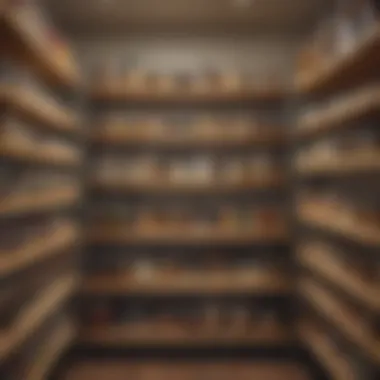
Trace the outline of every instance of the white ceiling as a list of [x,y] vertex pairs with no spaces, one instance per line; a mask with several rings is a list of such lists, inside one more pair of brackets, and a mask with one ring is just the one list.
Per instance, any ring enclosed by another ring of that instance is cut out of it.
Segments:
[[331,2],[330,0],[44,0],[62,25],[75,32],[92,34],[97,33],[104,34],[108,32],[115,33],[157,31],[180,31],[201,32],[205,31],[226,32],[239,32],[244,31],[270,33],[295,33],[304,31],[311,27]]

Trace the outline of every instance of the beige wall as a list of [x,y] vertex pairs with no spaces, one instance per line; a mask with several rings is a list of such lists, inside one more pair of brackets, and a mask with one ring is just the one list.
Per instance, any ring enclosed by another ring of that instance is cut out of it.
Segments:
[[295,39],[285,39],[273,37],[260,37],[254,38],[245,36],[241,37],[222,36],[218,37],[198,37],[166,35],[158,36],[143,36],[139,35],[127,38],[91,39],[76,39],[76,46],[78,55],[86,70],[87,75],[110,57],[118,57],[126,64],[166,72],[176,71],[193,73],[205,67],[215,67],[237,68],[244,71],[253,72],[259,77],[274,74],[289,83],[293,72],[295,55],[299,46],[299,41]]

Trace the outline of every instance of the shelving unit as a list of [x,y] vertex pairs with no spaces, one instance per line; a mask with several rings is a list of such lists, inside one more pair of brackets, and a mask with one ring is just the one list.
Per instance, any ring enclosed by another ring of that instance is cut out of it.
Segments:
[[41,93],[40,94],[30,89],[15,85],[5,85],[0,88],[0,103],[28,120],[37,122],[36,123],[35,127],[55,130],[61,132],[80,134],[80,122],[73,111],[72,111],[67,107],[63,107],[53,100]]
[[328,207],[328,203],[320,202],[320,204],[314,203],[311,208],[305,205],[299,210],[299,220],[306,225],[326,230],[328,232],[340,235],[354,241],[370,246],[376,247],[380,242],[378,234],[378,230],[377,226],[352,215],[349,210],[331,211],[331,207]]
[[79,195],[77,189],[70,187],[56,187],[44,192],[37,192],[30,194],[21,196],[12,196],[0,203],[0,215],[4,217],[22,213],[39,213],[45,210],[63,208],[75,204],[79,199]]
[[380,346],[379,334],[379,258],[376,251],[380,241],[378,237],[380,225],[377,218],[379,205],[376,195],[379,189],[378,172],[378,120],[380,108],[377,84],[380,40],[379,28],[376,22],[348,53],[339,55],[316,68],[299,74],[295,81],[299,96],[307,97],[312,104],[299,116],[293,138],[296,148],[294,159],[294,173],[296,180],[296,211],[298,244],[296,253],[300,274],[298,287],[301,303],[300,339],[332,380],[361,379],[372,380],[378,377]]
[[355,48],[343,55],[337,57],[323,64],[315,70],[302,72],[296,77],[296,88],[298,92],[305,94],[325,94],[329,92],[335,92],[343,88],[349,88],[372,80],[377,74],[377,70],[380,58],[378,52],[380,44],[380,28],[376,24],[369,28],[363,37],[356,44]]
[[364,121],[370,119],[379,115],[380,95],[380,89],[378,85],[370,85],[352,92],[348,95],[340,96],[331,106],[327,108],[322,107],[314,111],[310,111],[301,116],[294,134],[295,139],[314,138],[324,133],[332,132],[335,130],[343,130],[353,125],[355,121]]
[[271,380],[303,380],[308,379],[307,374],[295,365],[282,363],[276,364],[264,362],[254,363],[222,363],[218,362],[204,363],[200,361],[190,362],[176,361],[176,363],[158,363],[154,361],[150,361],[143,363],[133,363],[116,361],[112,363],[97,363],[89,361],[75,366],[67,375],[63,380],[78,380],[89,377],[95,380],[101,380],[111,372],[115,377],[119,376],[132,375],[136,373],[140,375],[142,380],[155,380],[162,377],[169,379],[176,379],[184,373],[194,377],[199,376],[217,377],[226,376],[237,376],[242,379],[257,378],[261,378]]
[[47,80],[54,86],[74,88],[80,84],[81,79],[74,60],[69,51],[69,48],[64,44],[62,40],[58,44],[46,36],[46,40],[36,39],[34,27],[39,27],[38,22],[48,25],[46,19],[42,13],[42,8],[37,8],[32,4],[17,3],[7,4],[2,4],[0,18],[2,40],[5,42],[2,54],[7,54],[14,58],[18,59],[22,64],[26,63],[36,71],[43,80]]
[[94,85],[92,89],[92,99],[99,101],[125,102],[132,103],[141,103],[188,104],[192,104],[196,103],[204,105],[220,104],[222,103],[239,105],[243,102],[251,103],[256,102],[281,101],[286,95],[282,88],[270,88],[266,86],[262,88],[253,88],[219,89],[215,90],[207,87],[198,88],[194,85],[194,89],[183,89],[174,87],[170,89],[163,90],[159,88],[154,89],[148,87],[132,88],[127,88],[123,85],[118,84],[114,85],[105,83],[107,84]]
[[198,245],[252,245],[286,245],[286,234],[276,232],[272,233],[268,232],[256,233],[248,231],[244,232],[243,231],[225,230],[198,231],[192,232],[191,230],[187,233],[177,229],[155,230],[142,230],[128,231],[128,228],[121,227],[121,230],[113,229],[109,229],[109,225],[102,225],[98,228],[90,229],[90,243],[126,245],[131,243],[160,244],[166,244],[171,245],[182,244],[191,246]]
[[258,191],[273,190],[277,190],[281,191],[285,186],[285,185],[281,178],[277,176],[272,176],[274,177],[259,182],[252,181],[251,183],[233,184],[229,184],[222,187],[218,184],[174,184],[169,181],[151,181],[144,183],[137,183],[120,180],[121,181],[95,181],[90,185],[95,191],[99,191],[105,193],[133,193],[158,194],[156,193],[167,194],[171,193],[174,194],[178,193],[195,195],[210,194],[221,194],[248,193]]
[[46,342],[42,349],[38,350],[36,356],[36,360],[30,367],[26,379],[29,380],[37,380],[46,378],[51,370],[65,352],[68,346],[73,343],[76,338],[75,335],[76,332],[74,326],[70,323],[64,321],[56,328]]
[[62,250],[68,247],[73,247],[79,239],[78,232],[79,232],[73,223],[67,222],[63,222],[44,235],[36,235],[29,239],[23,244],[16,248],[7,250],[2,250],[0,256],[0,276],[5,277],[22,270],[35,263],[49,258],[56,255]]
[[[212,89],[205,78],[204,91],[174,86],[169,92],[158,87],[120,88],[110,83],[93,83],[92,100],[94,109],[92,143],[92,173],[89,179],[91,198],[89,213],[87,268],[88,272],[81,288],[83,325],[80,334],[80,346],[84,348],[123,349],[133,348],[214,349],[265,348],[294,347],[291,319],[291,295],[293,284],[290,276],[289,241],[286,227],[287,187],[283,161],[286,151],[287,138],[283,119],[271,120],[274,108],[280,116],[286,94],[280,90],[262,89]],[[260,122],[255,121],[255,106],[267,112]],[[126,83],[126,78],[118,78],[113,82]],[[202,161],[199,169],[195,168],[197,160]],[[227,104],[229,111],[223,110]]]
[[[75,2],[43,1],[0,1],[0,182],[0,380],[215,380],[379,380],[380,370],[380,128],[380,1],[371,0],[333,1],[335,10],[316,29],[316,34],[301,52],[293,90],[288,88],[286,79],[293,71],[294,55],[302,33],[319,18],[305,16],[320,11],[300,0],[288,6],[273,2],[199,1],[160,2],[159,8],[131,1],[94,4],[89,0],[78,13]],[[69,29],[85,73],[83,77],[67,43],[59,36],[48,15],[52,11],[51,20]],[[84,131],[82,109],[85,98],[89,106],[88,135]],[[64,360],[73,358],[62,373],[54,374]],[[297,28],[289,28],[304,16],[306,20]],[[298,120],[288,120],[296,107]]]
[[268,147],[275,146],[281,147],[284,142],[283,136],[275,136],[264,133],[260,135],[244,136],[243,137],[237,136],[234,139],[233,136],[218,135],[210,136],[206,134],[202,136],[202,131],[200,130],[198,135],[190,135],[185,138],[177,138],[174,136],[150,136],[146,134],[131,133],[118,131],[114,132],[102,131],[95,133],[92,137],[93,144],[108,144],[126,146],[133,146],[136,144],[146,144],[150,146],[165,149],[185,149],[189,150],[206,149],[218,149],[225,150],[249,148],[253,146],[260,146],[267,145]]
[[292,336],[284,327],[274,324],[255,329],[248,333],[244,333],[237,331],[224,335],[222,331],[214,333],[207,332],[207,328],[189,328],[171,323],[170,326],[162,324],[152,323],[142,323],[139,325],[118,325],[105,328],[93,328],[85,329],[80,339],[82,343],[110,347],[130,346],[135,347],[149,347],[153,346],[164,347],[176,347],[180,348],[193,347],[224,347],[231,348],[263,346],[280,345],[293,345]]
[[49,315],[53,313],[58,308],[72,295],[76,286],[75,278],[71,277],[65,277],[63,278],[58,278],[52,285],[42,292],[32,304],[27,306],[20,314],[14,322],[10,330],[5,331],[0,334],[4,337],[4,342],[2,345],[1,359],[3,360],[7,358],[35,332],[37,328],[41,326]]
[[311,351],[327,370],[332,379],[341,380],[345,379],[350,380],[355,379],[354,374],[354,369],[350,364],[348,357],[342,356],[342,353],[337,350],[334,344],[326,333],[320,330],[318,326],[316,326],[309,322],[301,322],[299,329],[299,335],[306,346]]
[[206,278],[204,272],[191,272],[181,271],[177,274],[163,273],[153,277],[150,281],[141,282],[136,280],[133,275],[94,275],[85,281],[82,292],[86,294],[164,294],[190,294],[194,293],[217,294],[248,294],[257,292],[262,294],[269,293],[277,294],[282,292],[287,293],[291,290],[290,282],[281,277],[281,273],[264,269],[258,270],[251,270],[232,270],[214,273],[209,273]]
[[305,268],[321,279],[326,281],[332,286],[348,294],[349,296],[354,298],[367,308],[375,310],[380,310],[380,304],[378,290],[373,287],[367,279],[358,276],[354,269],[343,262],[339,257],[342,253],[325,244],[318,243],[310,244],[303,247],[301,246],[297,255],[299,263]]
[[371,329],[355,310],[351,310],[347,305],[322,287],[312,281],[308,280],[300,282],[301,293],[308,302],[312,304],[313,308],[325,318],[345,337],[354,344],[358,346],[361,351],[377,362],[379,362],[379,346],[375,339],[371,335]]
[[0,11],[1,59],[0,78],[0,104],[2,111],[2,119],[0,125],[0,169],[2,181],[2,189],[0,197],[0,283],[0,373],[8,379],[45,380],[73,340],[75,333],[74,322],[68,305],[79,284],[77,258],[81,234],[76,208],[81,203],[81,184],[78,176],[82,163],[82,121],[72,102],[78,96],[80,75],[67,46],[58,39],[39,6],[23,2],[3,2]]

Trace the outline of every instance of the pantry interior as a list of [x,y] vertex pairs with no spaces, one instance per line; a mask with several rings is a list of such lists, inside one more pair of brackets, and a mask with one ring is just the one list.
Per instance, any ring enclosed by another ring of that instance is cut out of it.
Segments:
[[380,378],[380,220],[379,142],[380,90],[380,2],[373,0],[139,0],[66,0],[9,0],[0,2],[1,70],[0,94],[2,111],[0,146],[1,193],[0,200],[0,378],[6,380],[168,380],[175,379],[274,380],[375,380]]

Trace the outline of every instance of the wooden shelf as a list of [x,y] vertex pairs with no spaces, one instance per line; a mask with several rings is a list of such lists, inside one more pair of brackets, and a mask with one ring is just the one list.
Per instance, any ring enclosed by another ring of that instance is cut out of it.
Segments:
[[77,86],[80,82],[78,69],[74,63],[72,57],[64,57],[42,41],[35,38],[35,34],[31,31],[29,19],[31,16],[29,12],[33,7],[13,5],[14,4],[6,5],[4,3],[0,10],[0,33],[4,51],[15,57],[19,60],[32,66],[40,75],[51,83],[58,86],[71,87]]
[[367,150],[368,151],[354,151],[351,153],[345,153],[335,157],[330,157],[323,160],[309,160],[307,165],[303,162],[297,162],[297,168],[298,174],[307,176],[316,175],[343,175],[347,174],[372,172],[380,170],[380,152]]
[[175,274],[167,273],[153,274],[151,279],[141,280],[130,274],[119,274],[93,275],[86,279],[82,288],[82,293],[87,294],[117,294],[121,295],[136,294],[157,294],[161,295],[170,294],[191,294],[195,293],[208,294],[231,294],[252,293],[265,294],[288,293],[291,289],[291,281],[277,271],[272,271],[258,268],[250,270],[231,270],[218,273],[207,273],[200,271],[197,272],[179,271]]
[[45,96],[25,87],[8,85],[0,85],[0,102],[8,106],[10,110],[19,113],[24,116],[29,120],[36,123],[38,127],[60,132],[79,132],[79,120],[75,117],[73,112],[68,108],[61,106],[53,100],[49,99]]
[[64,322],[59,325],[49,338],[47,342],[44,342],[42,347],[37,349],[37,355],[35,360],[28,370],[25,380],[44,380],[64,352],[73,341],[75,336],[75,331],[74,326],[67,322]]
[[342,290],[347,294],[360,302],[367,307],[380,312],[380,292],[373,286],[357,275],[345,265],[336,258],[336,253],[333,248],[323,244],[310,244],[299,249],[297,254],[299,262],[306,268],[324,278],[330,283],[336,286]]
[[162,243],[171,245],[182,244],[188,245],[209,244],[230,244],[234,245],[247,244],[285,244],[288,238],[285,232],[276,231],[272,233],[268,231],[259,233],[254,231],[241,232],[233,230],[204,231],[204,230],[197,232],[167,229],[158,231],[153,230],[141,231],[134,231],[130,228],[125,228],[125,230],[117,230],[106,225],[89,229],[88,238],[90,243],[111,244],[139,244],[143,243],[156,244]]
[[373,80],[377,73],[380,62],[380,27],[376,25],[373,30],[369,31],[367,36],[360,41],[354,49],[348,53],[340,56],[332,60],[323,66],[316,70],[309,72],[300,73],[296,78],[296,90],[304,94],[309,93],[324,93],[332,91],[337,91],[357,84],[369,80]]
[[187,194],[206,193],[212,194],[237,193],[262,190],[267,190],[279,188],[280,189],[284,188],[284,179],[279,175],[274,175],[259,181],[260,180],[245,181],[241,183],[235,183],[221,182],[215,183],[211,182],[207,183],[197,183],[193,181],[192,183],[182,183],[166,181],[154,180],[138,183],[139,182],[111,181],[93,180],[91,186],[94,190],[110,192],[131,193],[139,193],[152,194],[161,193],[165,194],[172,193],[183,193]]
[[193,136],[188,136],[183,138],[168,135],[158,136],[146,134],[142,135],[127,133],[121,133],[101,131],[91,135],[91,141],[98,144],[126,146],[126,147],[145,146],[163,147],[181,149],[217,148],[224,149],[249,147],[256,146],[260,147],[265,146],[281,147],[286,145],[286,137],[281,135],[280,133],[271,135],[248,136],[240,138],[226,137],[222,135],[216,135],[211,137]]
[[57,279],[54,283],[37,296],[37,298],[22,311],[13,323],[11,328],[7,331],[0,332],[2,336],[2,345],[0,345],[0,361],[3,360],[20,347],[24,342],[28,340],[44,321],[62,305],[73,292],[77,283],[77,279],[73,276],[66,276]]
[[0,145],[0,156],[6,158],[27,163],[32,163],[44,165],[65,166],[74,168],[80,165],[80,158],[73,154],[62,154],[56,151],[41,149],[39,146],[27,145],[23,143],[15,142],[10,143],[10,142],[3,141]]
[[331,294],[311,280],[301,280],[299,284],[299,290],[306,300],[347,339],[359,347],[368,356],[377,363],[380,363],[380,342],[375,339],[367,323],[361,317],[353,314],[349,308],[336,297]]
[[[251,379],[260,380],[310,380],[312,379],[303,368],[299,364],[292,361],[286,362],[264,359],[258,359],[253,362],[248,360],[243,359],[238,361],[230,360],[217,361],[213,360],[205,362],[204,360],[198,359],[190,361],[176,359],[175,361],[169,362],[146,360],[142,362],[130,361],[118,359],[106,360],[87,359],[75,362],[63,377],[62,380],[102,380],[110,378],[110,374],[112,374],[112,380],[117,380],[134,379],[137,373],[140,380],[160,380],[164,379],[171,380],[186,378],[187,379],[195,379],[200,378],[234,380],[247,380]],[[348,378],[344,380],[352,380]]]
[[73,205],[79,199],[79,191],[75,187],[69,186],[53,189],[47,189],[28,194],[14,195],[3,198],[0,202],[0,216],[4,217],[13,215],[14,214],[45,211],[51,208],[56,208]]
[[295,138],[312,138],[324,133],[337,130],[341,130],[347,128],[351,123],[380,116],[380,86],[371,86],[360,90],[341,98],[337,99],[333,105],[326,106],[319,110],[310,111],[300,118],[295,134]]
[[179,346],[183,347],[194,346],[224,346],[229,347],[250,345],[254,346],[263,344],[276,345],[291,344],[293,340],[291,334],[283,327],[274,324],[256,328],[254,332],[241,331],[239,334],[233,331],[229,332],[224,329],[220,332],[213,332],[211,326],[199,327],[183,326],[172,323],[142,323],[127,325],[117,325],[102,327],[92,327],[84,328],[80,334],[79,343],[109,347],[116,346]]
[[0,278],[4,276],[10,275],[27,267],[50,257],[68,246],[75,244],[79,236],[78,231],[73,224],[68,223],[57,226],[53,232],[49,231],[48,235],[35,236],[20,247],[19,248],[3,251],[5,250],[0,250]]
[[284,100],[288,95],[285,90],[265,88],[259,89],[249,89],[237,91],[210,90],[206,92],[186,91],[168,91],[156,90],[148,88],[139,90],[129,89],[124,85],[118,87],[106,85],[97,85],[92,89],[91,94],[92,100],[98,101],[144,103],[182,104],[188,104],[199,103],[204,104],[233,103],[262,102],[271,102]]
[[333,232],[344,237],[361,244],[372,245],[376,246],[380,244],[380,239],[379,228],[357,221],[353,221],[333,210],[325,205],[314,205],[316,206],[306,208],[299,210],[298,214],[299,222],[312,226]]
[[349,363],[342,355],[332,344],[331,340],[312,325],[309,323],[301,322],[299,329],[299,335],[302,341],[314,355],[323,368],[327,370],[331,377],[331,379],[338,380],[355,380],[356,378],[354,372]]

